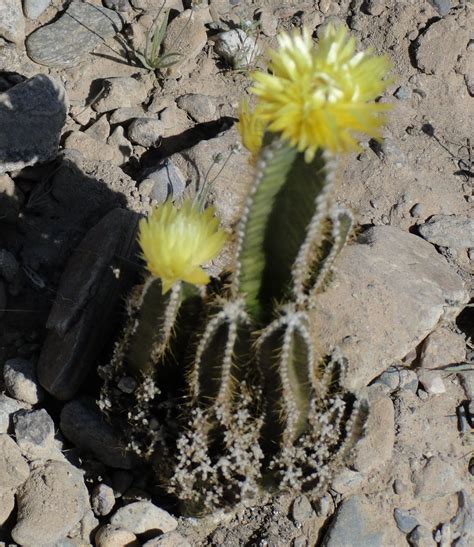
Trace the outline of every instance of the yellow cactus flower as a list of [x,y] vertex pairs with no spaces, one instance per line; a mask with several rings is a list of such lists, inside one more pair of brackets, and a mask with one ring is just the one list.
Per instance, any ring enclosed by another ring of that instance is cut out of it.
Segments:
[[318,147],[334,152],[341,152],[358,148],[353,133],[364,133],[379,139],[383,118],[379,114],[388,109],[390,105],[371,102],[383,92],[389,82],[386,78],[390,65],[386,58],[374,55],[369,51],[355,53],[355,38],[349,38],[345,29],[328,26],[319,41],[318,47],[314,45],[310,34],[307,30],[291,35],[284,33],[278,37],[279,49],[270,53],[269,73],[256,72],[251,75],[255,85],[249,90],[260,98],[254,114],[268,125],[268,130],[279,134],[300,152],[304,151],[306,161],[311,161]]
[[250,111],[247,101],[242,100],[240,104],[239,113],[239,121],[237,125],[237,128],[240,134],[242,143],[247,150],[252,154],[252,163],[254,163],[262,145],[263,135],[264,135],[265,125],[262,121],[261,117]]
[[226,239],[226,233],[219,228],[219,221],[214,217],[214,207],[209,207],[201,212],[192,201],[188,199],[179,210],[169,201],[155,208],[147,219],[141,219],[139,223],[139,241],[148,269],[153,276],[161,278],[163,294],[167,292],[175,282],[180,280],[197,285],[203,285],[209,283],[209,276],[202,270],[201,266],[216,256],[224,246]]

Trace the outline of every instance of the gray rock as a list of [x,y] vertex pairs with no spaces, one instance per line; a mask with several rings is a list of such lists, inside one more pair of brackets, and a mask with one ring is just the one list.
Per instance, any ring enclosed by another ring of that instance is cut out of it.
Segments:
[[9,518],[13,511],[15,506],[15,496],[13,490],[0,490],[0,529],[4,526],[6,522]]
[[110,116],[109,121],[110,125],[121,124],[129,121],[135,118],[141,118],[148,117],[142,107],[138,106],[132,106],[130,107],[121,107],[114,110]]
[[116,12],[100,6],[77,0],[73,0],[63,14],[51,24],[41,27],[27,37],[26,44],[27,52],[30,58],[37,63],[51,67],[67,68],[74,66],[79,63],[83,56],[90,52],[107,38],[113,36],[122,29],[122,20]]
[[95,545],[98,547],[119,547],[123,546],[132,547],[139,547],[140,543],[138,542],[135,534],[127,530],[108,524],[103,526],[96,532],[95,539]]
[[82,519],[89,505],[87,488],[84,483],[82,473],[76,468],[65,462],[50,461],[33,469],[29,477],[19,490],[17,494],[18,514],[17,522],[11,533],[13,540],[20,545],[42,545],[51,544],[67,535],[70,530]]
[[458,364],[464,362],[466,358],[466,342],[464,336],[445,327],[440,327],[430,334],[424,341],[421,349],[420,358],[420,366],[429,369],[435,369],[449,365]]
[[332,482],[331,487],[338,493],[346,497],[350,494],[355,493],[361,487],[364,482],[365,478],[363,474],[348,468],[344,468],[344,469],[337,473]]
[[111,467],[128,469],[132,467],[134,461],[131,454],[125,451],[113,429],[104,419],[92,400],[86,399],[78,399],[67,403],[62,410],[60,420],[60,428],[64,435],[82,452],[91,454],[100,461]]
[[228,31],[222,32],[217,35],[214,47],[215,52],[235,69],[246,68],[254,62],[260,53],[260,47],[254,38],[248,35],[241,29],[233,29]]
[[24,40],[25,34],[25,24],[22,11],[21,0],[3,0],[0,4],[0,37],[2,37],[9,41],[19,44]]
[[383,390],[378,385],[368,387],[366,395],[369,402],[370,411],[366,427],[366,434],[355,446],[353,452],[353,468],[357,471],[361,472],[366,475],[381,468],[391,459],[395,440],[395,425],[394,408],[393,403],[390,397],[384,394]]
[[51,0],[23,0],[23,10],[26,17],[33,20],[38,18],[49,6],[51,4]]
[[184,192],[186,184],[184,177],[180,170],[174,164],[171,160],[166,159],[159,168],[148,173],[143,181],[141,182],[139,187],[140,195],[144,198],[156,201],[158,203],[163,203],[169,197],[173,200],[177,199]]
[[387,6],[386,5],[386,0],[367,0],[366,3],[366,8],[368,13],[372,15],[377,16],[381,15],[385,10]]
[[115,498],[113,489],[109,486],[103,483],[102,483],[95,486],[92,493],[91,498],[91,502],[92,508],[95,514],[101,516],[109,514],[112,510],[115,504]]
[[0,491],[5,490],[15,489],[25,482],[30,474],[30,470],[28,464],[21,454],[20,450],[16,443],[6,434],[0,434]]
[[375,511],[363,496],[357,495],[344,500],[338,509],[334,519],[328,529],[321,543],[322,547],[352,547],[356,546],[373,547],[381,547],[385,545],[395,545],[396,543],[390,541],[390,535],[391,530],[386,519],[386,522],[381,521],[382,511]]
[[423,501],[428,501],[443,496],[456,493],[463,488],[463,472],[458,462],[451,460],[444,460],[439,457],[433,456],[428,461],[422,470],[415,475],[414,480],[416,497]]
[[409,544],[413,547],[436,547],[437,544],[433,538],[432,532],[425,526],[419,525],[409,534],[408,540]]
[[176,102],[178,107],[186,111],[190,117],[199,123],[209,122],[215,119],[217,110],[212,98],[207,95],[199,94],[187,94],[178,98]]
[[112,525],[123,528],[137,534],[141,534],[153,530],[159,530],[164,533],[172,531],[176,529],[178,522],[169,513],[159,508],[153,504],[147,501],[142,501],[129,504],[121,508],[111,517],[110,522]]
[[339,347],[348,360],[348,371],[345,382],[352,389],[357,389],[367,384],[395,362],[401,360],[409,353],[438,325],[439,321],[452,319],[461,311],[469,297],[461,279],[431,245],[418,237],[391,226],[378,226],[370,229],[359,238],[359,244],[345,247],[338,259],[333,283],[325,292],[318,296],[317,311],[311,314],[311,323],[322,351],[328,351],[330,347]]
[[474,219],[468,217],[444,215],[434,215],[429,221],[419,226],[418,230],[421,236],[432,244],[455,249],[474,248]]
[[13,417],[14,430],[17,443],[23,455],[30,460],[45,459],[63,460],[65,459],[55,443],[55,423],[44,408],[39,410],[23,410],[16,413]]
[[107,140],[107,145],[111,147],[116,151],[114,155],[118,160],[118,164],[121,165],[129,160],[133,153],[133,148],[131,144],[128,140],[124,135],[124,128],[118,125]]
[[17,358],[6,361],[3,372],[5,384],[8,391],[12,396],[21,401],[31,404],[36,404],[42,400],[43,396],[43,391],[36,378],[35,367],[33,363],[27,360]]
[[28,406],[21,402],[9,397],[4,394],[0,394],[0,433],[7,433],[10,425],[10,419],[13,414],[18,411],[23,409]]
[[412,92],[410,88],[404,86],[401,86],[394,92],[394,96],[398,99],[403,101],[406,100],[410,99],[412,95]]
[[423,204],[419,203],[416,203],[410,210],[410,215],[415,218],[422,218],[424,215],[425,208]]
[[142,547],[191,547],[191,543],[184,537],[176,531],[173,531],[163,534],[144,543]]
[[104,143],[106,142],[110,134],[110,127],[109,123],[105,114],[103,114],[90,126],[83,133],[95,140]]
[[24,82],[16,85],[4,93],[0,93],[0,126],[2,130],[0,134],[0,174],[56,158],[61,131],[66,119],[66,114],[68,106],[64,88],[58,81],[46,75],[40,74]]
[[397,508],[395,508],[394,512],[394,516],[395,520],[400,531],[406,534],[410,533],[415,527],[419,524],[417,519],[414,515],[413,510],[408,511]]
[[430,0],[430,2],[442,17],[446,16],[449,12],[452,6],[450,0]]
[[76,524],[74,528],[69,531],[68,536],[76,539],[82,542],[81,545],[85,544],[90,545],[93,541],[96,529],[98,528],[99,522],[91,509],[87,509],[82,519]]
[[[137,107],[141,103],[147,98],[147,89],[143,82],[135,78],[129,77],[112,77],[102,80],[102,86],[105,91],[93,105],[94,110],[101,113],[123,108]],[[110,123],[119,123],[115,121]]]
[[120,163],[118,150],[113,147],[94,139],[84,132],[78,131],[72,131],[64,141],[64,149],[69,150],[78,150],[86,160],[93,161],[106,161],[116,163]]
[[292,516],[295,521],[300,524],[314,515],[314,511],[309,500],[305,495],[301,495],[296,498],[293,503],[292,508]]
[[159,119],[138,118],[133,120],[128,129],[128,137],[133,143],[138,144],[146,148],[155,146],[163,135],[164,129],[163,123]]
[[431,24],[426,31],[419,36],[415,44],[415,55],[417,67],[427,74],[439,74],[448,73],[452,71],[457,61],[458,56],[464,51],[469,41],[469,33],[459,25],[453,17],[446,17]]
[[112,9],[119,12],[128,12],[132,9],[130,4],[128,0],[104,0],[104,3],[107,8]]

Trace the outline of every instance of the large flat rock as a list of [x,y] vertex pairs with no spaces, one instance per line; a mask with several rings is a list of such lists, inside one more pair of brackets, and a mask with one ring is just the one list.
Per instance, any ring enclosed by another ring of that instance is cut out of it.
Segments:
[[366,385],[392,364],[404,357],[420,343],[436,326],[442,319],[448,320],[456,316],[468,300],[468,294],[461,279],[450,267],[444,258],[436,252],[435,248],[421,238],[391,226],[378,226],[369,229],[359,237],[359,242],[345,248],[338,259],[333,282],[327,290],[318,297],[316,308],[312,314],[312,327],[316,344],[324,352],[338,345],[350,363],[344,384],[350,389],[357,389]]

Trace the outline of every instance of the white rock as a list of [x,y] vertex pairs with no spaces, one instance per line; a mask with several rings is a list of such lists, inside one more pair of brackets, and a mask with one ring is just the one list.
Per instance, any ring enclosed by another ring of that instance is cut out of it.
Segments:
[[0,434],[0,491],[3,490],[15,489],[25,482],[30,473],[28,464],[21,454],[20,450],[16,443],[6,434]]
[[123,528],[137,534],[141,534],[151,530],[159,530],[165,533],[175,530],[178,523],[169,513],[146,501],[129,504],[121,508],[114,514],[110,520],[112,525]]
[[107,524],[109,525],[101,527],[97,532],[95,536],[95,543],[97,547],[121,547],[125,546],[130,547],[137,547],[140,545],[135,534],[127,530]]
[[230,64],[234,69],[245,68],[254,63],[260,52],[260,47],[252,36],[248,35],[241,29],[233,29],[221,33],[217,36],[214,48],[217,54]]
[[429,221],[419,226],[418,230],[421,236],[428,241],[436,245],[455,249],[474,248],[474,218],[451,215],[434,215]]
[[33,20],[37,18],[50,6],[51,0],[23,0],[23,10],[26,17]]
[[36,378],[35,367],[30,361],[23,359],[18,358],[9,360],[5,363],[3,372],[5,385],[9,393],[15,398],[30,404],[36,404],[42,400],[44,393]]
[[22,42],[25,36],[25,24],[22,11],[21,0],[2,0],[0,3],[0,37],[3,37],[7,40],[18,44]]
[[11,398],[4,394],[0,394],[0,433],[5,433],[8,431],[10,424],[10,419],[11,415],[18,411],[22,409],[28,408],[30,406],[15,399]]

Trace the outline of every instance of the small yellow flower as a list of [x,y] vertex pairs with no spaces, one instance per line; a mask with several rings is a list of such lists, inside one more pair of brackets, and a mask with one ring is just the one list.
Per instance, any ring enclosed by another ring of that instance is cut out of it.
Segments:
[[387,58],[373,55],[370,51],[355,53],[355,38],[349,38],[345,29],[329,26],[321,37],[318,46],[314,46],[309,32],[279,35],[279,49],[270,53],[269,73],[255,72],[252,76],[255,85],[250,90],[260,98],[255,111],[255,116],[260,116],[263,123],[268,124],[268,130],[279,134],[301,152],[305,151],[305,161],[310,161],[319,147],[334,152],[340,152],[358,148],[353,132],[365,133],[372,137],[379,138],[383,119],[378,113],[389,109],[390,105],[371,102],[384,91],[389,82],[385,78],[390,67]]
[[264,135],[265,125],[262,121],[261,117],[250,111],[247,101],[242,100],[240,104],[239,113],[239,123],[237,124],[237,128],[240,134],[242,143],[247,150],[252,154],[252,163],[254,163],[262,145],[263,135]]
[[174,283],[180,280],[199,285],[203,285],[209,283],[209,276],[202,270],[201,266],[216,256],[224,246],[226,239],[226,233],[219,228],[219,223],[214,214],[214,207],[209,207],[201,212],[191,200],[187,200],[179,210],[169,201],[155,208],[147,219],[139,220],[139,241],[148,269],[153,276],[161,278],[163,294],[168,291]]

